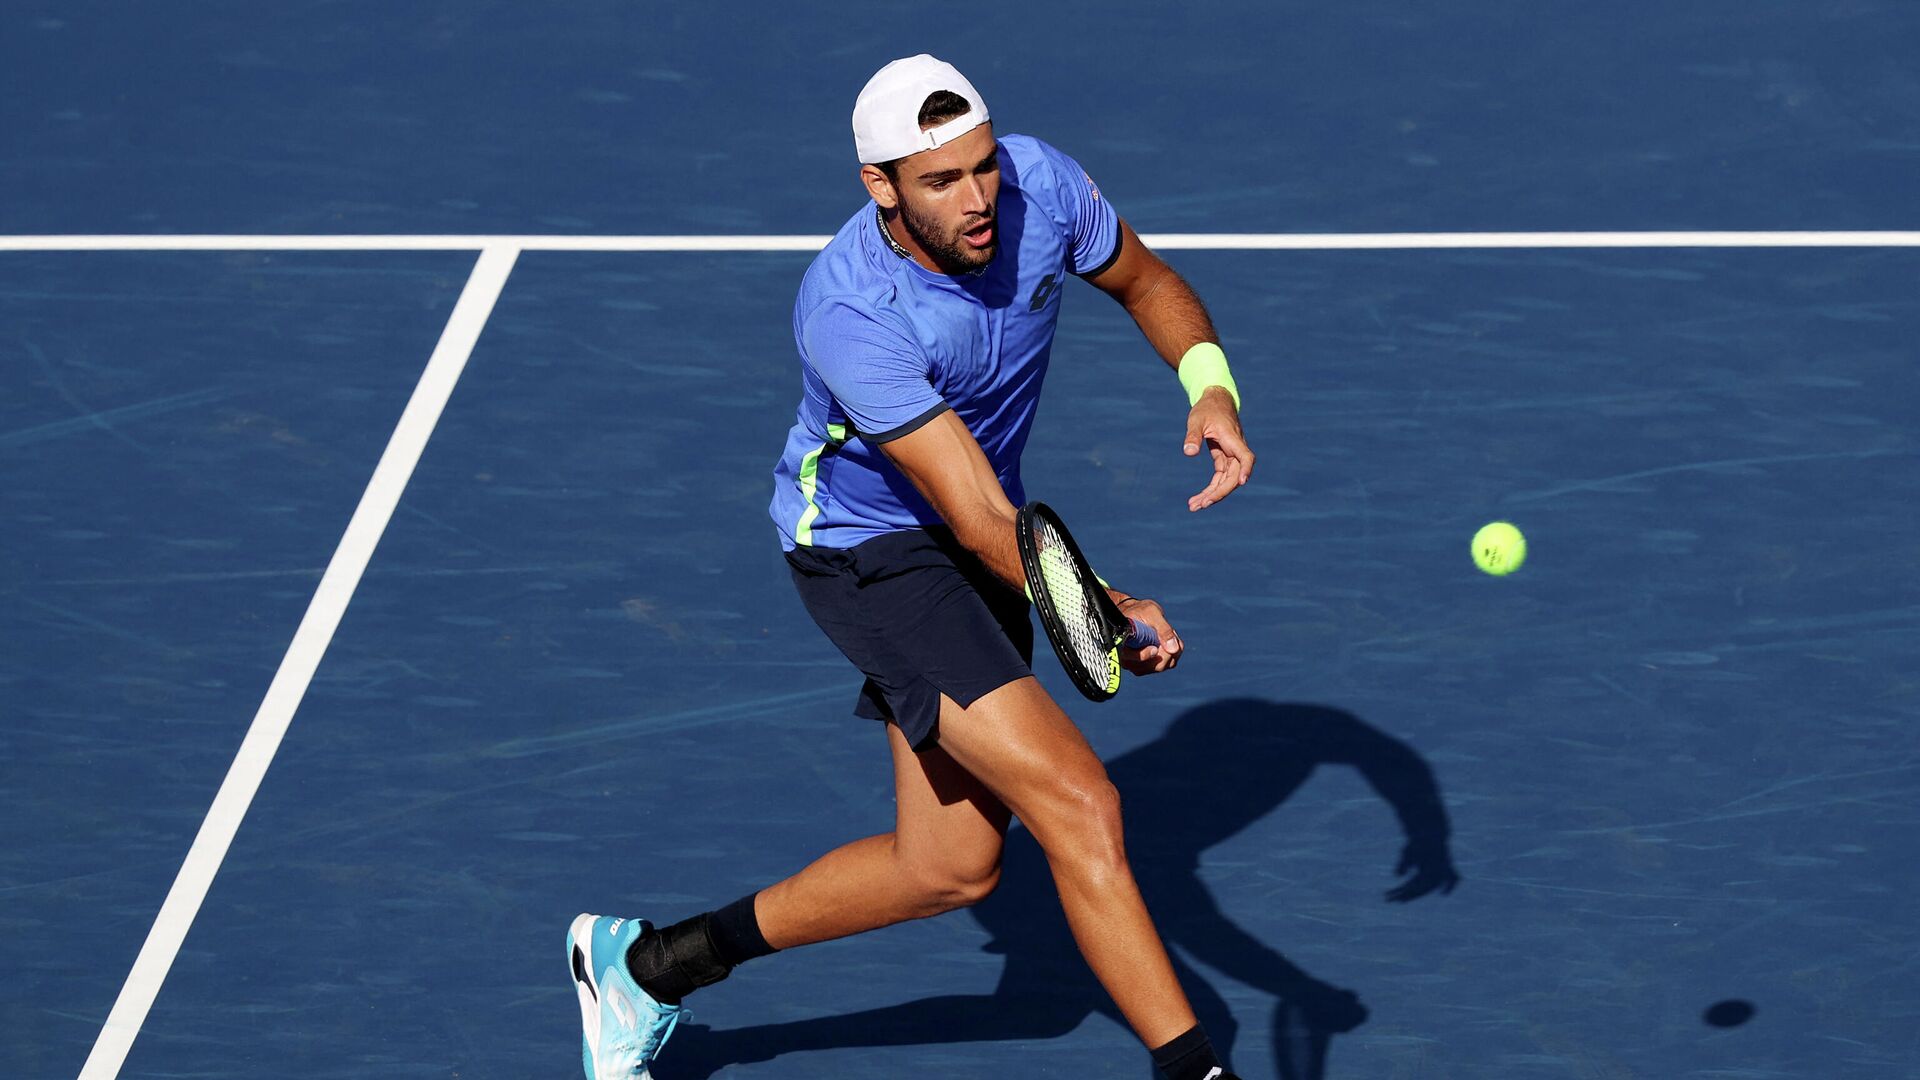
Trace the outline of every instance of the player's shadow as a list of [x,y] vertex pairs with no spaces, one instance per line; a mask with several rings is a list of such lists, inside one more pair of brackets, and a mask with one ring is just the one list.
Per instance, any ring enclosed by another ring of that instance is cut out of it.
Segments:
[[[1356,1028],[1368,1015],[1355,994],[1317,979],[1230,920],[1198,876],[1201,853],[1253,824],[1290,798],[1320,765],[1352,765],[1391,807],[1405,835],[1396,873],[1404,878],[1385,898],[1398,903],[1453,888],[1459,879],[1448,849],[1449,825],[1432,771],[1413,749],[1344,711],[1326,706],[1239,699],[1210,703],[1181,714],[1162,737],[1107,763],[1122,796],[1134,870],[1197,1013],[1217,1045],[1230,1052],[1237,1027],[1224,1000],[1191,965],[1192,960],[1273,996],[1272,1020],[1277,1072],[1286,1080],[1320,1080],[1331,1036]],[[686,1024],[662,1057],[669,1076],[700,1079],[729,1064],[768,1060],[800,1050],[1059,1038],[1097,1012],[1119,1021],[1115,1007],[1087,968],[1070,937],[1043,854],[1017,823],[1008,836],[1002,883],[994,895],[968,911],[993,937],[985,949],[1007,956],[999,983],[991,994],[938,996],[889,1007],[809,1020],[724,1030]]]

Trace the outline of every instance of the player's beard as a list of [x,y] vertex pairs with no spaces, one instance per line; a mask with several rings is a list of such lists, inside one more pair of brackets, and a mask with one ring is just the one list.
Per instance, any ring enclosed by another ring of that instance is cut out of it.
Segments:
[[972,273],[986,266],[997,254],[999,239],[997,224],[992,242],[983,248],[975,249],[964,241],[961,234],[988,222],[997,222],[997,213],[983,219],[975,218],[945,232],[938,221],[919,216],[911,204],[903,200],[901,204],[901,221],[909,234],[920,248],[929,255],[943,272],[955,276]]

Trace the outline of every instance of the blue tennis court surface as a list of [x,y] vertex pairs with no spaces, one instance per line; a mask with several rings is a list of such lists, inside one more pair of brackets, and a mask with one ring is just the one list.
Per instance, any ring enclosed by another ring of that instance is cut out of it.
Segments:
[[[1042,664],[1122,787],[1134,864],[1202,1019],[1245,1077],[1909,1077],[1920,1054],[1919,800],[1920,416],[1920,249],[1789,250],[1171,251],[1226,335],[1260,464],[1252,484],[1207,513],[1185,512],[1201,468],[1180,456],[1182,394],[1114,304],[1073,286],[1025,473],[1109,572],[1163,601],[1191,650],[1180,668],[1091,707]],[[806,21],[768,5],[662,14],[631,5],[202,7],[192,18],[119,3],[0,14],[0,59],[27,87],[1,98],[0,233],[827,233],[856,205],[843,114],[867,72],[926,47],[967,69],[1006,130],[1031,130],[1077,155],[1141,232],[1645,228],[1912,229],[1920,18],[1901,4],[1702,4],[1640,20],[1563,4],[1448,11],[1384,2],[1306,7],[991,9],[957,33],[917,31],[886,4]],[[798,607],[764,505],[797,391],[788,317],[806,253],[527,253],[521,254],[119,1076],[577,1076],[578,1018],[561,942],[579,910],[675,920],[778,879],[833,845],[891,827],[890,769],[879,729],[847,715],[859,679]],[[474,266],[474,252],[0,252],[0,792],[9,808],[0,872],[0,1075],[78,1075]],[[697,998],[657,1077],[1148,1076],[1148,1063],[1071,947],[1038,849],[1015,829],[1001,891],[976,909],[760,960]],[[1474,571],[1466,540],[1499,517],[1527,530],[1530,562],[1503,581]],[[1723,1001],[1753,1004],[1744,1025],[1705,1022]]]

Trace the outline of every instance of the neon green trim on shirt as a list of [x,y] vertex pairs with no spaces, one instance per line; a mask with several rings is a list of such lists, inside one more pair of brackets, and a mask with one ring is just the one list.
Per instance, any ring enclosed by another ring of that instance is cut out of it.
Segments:
[[806,455],[802,460],[798,475],[802,496],[806,504],[795,531],[795,540],[799,545],[812,546],[812,524],[821,512],[815,500],[818,484],[818,470],[820,458],[826,450],[844,444],[848,438],[845,424],[828,424],[828,433],[830,440]]

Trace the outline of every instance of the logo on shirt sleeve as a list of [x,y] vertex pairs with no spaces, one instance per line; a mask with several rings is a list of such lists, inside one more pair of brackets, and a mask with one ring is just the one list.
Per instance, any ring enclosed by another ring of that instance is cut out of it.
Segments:
[[1083,176],[1086,180],[1092,199],[1097,200],[1101,197],[1098,187],[1092,179],[1090,175],[1083,172]]

